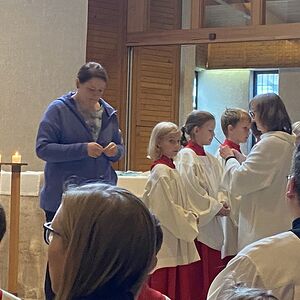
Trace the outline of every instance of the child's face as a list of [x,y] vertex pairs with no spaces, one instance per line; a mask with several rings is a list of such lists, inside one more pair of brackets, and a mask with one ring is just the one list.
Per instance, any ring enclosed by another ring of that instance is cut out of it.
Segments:
[[246,142],[249,136],[251,124],[251,122],[247,120],[240,120],[234,127],[230,125],[228,127],[228,138],[238,144]]
[[175,133],[171,133],[162,138],[158,145],[161,151],[161,154],[166,156],[169,158],[174,158],[177,154],[181,147],[180,142],[181,133],[179,132]]
[[194,130],[194,140],[198,145],[202,146],[206,145],[210,145],[214,136],[215,122],[214,120],[209,120],[200,127],[196,127],[192,130]]

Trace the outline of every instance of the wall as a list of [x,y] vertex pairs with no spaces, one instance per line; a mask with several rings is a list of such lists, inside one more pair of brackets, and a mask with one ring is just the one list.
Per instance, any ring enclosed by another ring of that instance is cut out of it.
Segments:
[[2,0],[0,14],[0,28],[2,28],[0,38],[0,88],[1,92],[0,139],[0,152],[2,156],[2,161],[10,161],[11,154],[18,149],[22,155],[23,160],[30,165],[26,169],[35,170],[41,170],[44,163],[35,157],[35,140],[37,128],[43,112],[51,100],[74,88],[76,72],[85,61],[87,21],[87,1],[62,0]]
[[[199,72],[198,97],[198,110],[205,110],[210,112],[216,117],[216,127],[215,132],[216,136],[221,142],[225,139],[221,128],[220,121],[221,115],[226,108],[233,107],[239,107],[248,110],[250,75],[250,70],[207,70]],[[219,146],[219,145],[214,139],[212,144],[206,148],[210,153],[215,154]],[[243,150],[246,150],[244,146]]]
[[[109,80],[104,95],[104,99],[110,103],[117,111],[121,129],[125,140],[126,131],[125,127],[127,103],[126,102],[127,51],[125,44],[126,30],[126,1],[112,0],[89,0],[88,11],[87,46],[86,51],[87,61],[95,61],[100,63],[104,66],[108,73]],[[124,168],[124,158],[114,164],[114,168],[119,170]]]
[[[151,132],[154,126],[161,121],[169,121],[178,123],[179,109],[179,97],[180,55],[180,46],[173,46],[147,47],[137,47],[134,49],[132,62],[131,101],[130,137],[129,144],[129,159],[128,168],[132,170],[145,171],[149,170],[151,162],[147,157],[147,148]],[[181,27],[181,9],[179,9],[180,0],[150,0],[148,31],[154,31],[168,29],[175,29]]]
[[279,92],[287,108],[289,114],[291,118],[292,122],[299,121],[300,119],[300,100],[299,96],[300,76],[300,68],[293,69],[280,69],[279,76]]

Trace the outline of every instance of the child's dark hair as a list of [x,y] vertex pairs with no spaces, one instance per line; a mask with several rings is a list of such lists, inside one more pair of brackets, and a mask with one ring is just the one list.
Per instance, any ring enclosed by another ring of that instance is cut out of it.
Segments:
[[185,124],[181,129],[182,133],[181,140],[181,145],[186,146],[188,142],[185,134],[188,134],[192,139],[193,137],[193,128],[196,127],[202,127],[206,122],[211,120],[215,120],[215,118],[211,113],[204,111],[193,110],[187,117]]
[[241,121],[241,120],[245,120],[251,122],[251,118],[247,111],[244,110],[239,108],[226,108],[221,117],[221,124],[222,130],[225,136],[227,137],[228,133],[228,126],[231,125],[234,127],[238,124],[237,123]]

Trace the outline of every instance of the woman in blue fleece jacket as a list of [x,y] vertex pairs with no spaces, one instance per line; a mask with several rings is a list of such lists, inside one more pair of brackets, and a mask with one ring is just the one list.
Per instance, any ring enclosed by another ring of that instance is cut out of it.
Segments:
[[[117,176],[111,165],[122,157],[124,153],[124,148],[115,109],[101,98],[106,87],[108,77],[106,71],[99,63],[89,62],[81,67],[78,73],[76,83],[78,89],[74,92],[70,92],[53,101],[45,112],[39,127],[36,143],[36,150],[37,156],[46,162],[45,169],[45,182],[41,192],[40,205],[45,212],[47,223],[52,220],[60,204],[64,186],[73,176],[82,182],[89,181],[100,181],[116,186]],[[48,271],[47,271],[45,283],[46,300],[54,299],[54,295],[52,291]]]
[[78,89],[74,92],[70,92],[55,100],[51,103],[44,114],[38,130],[36,145],[36,150],[37,156],[46,162],[45,169],[45,183],[41,193],[41,207],[46,213],[49,212],[55,213],[61,202],[61,198],[64,184],[72,177],[77,177],[82,181],[100,181],[114,185],[117,183],[117,176],[110,163],[120,160],[124,153],[124,148],[117,118],[116,110],[101,98],[106,87],[107,81],[107,74],[104,68],[98,63],[90,62],[81,67],[78,73],[76,83]]

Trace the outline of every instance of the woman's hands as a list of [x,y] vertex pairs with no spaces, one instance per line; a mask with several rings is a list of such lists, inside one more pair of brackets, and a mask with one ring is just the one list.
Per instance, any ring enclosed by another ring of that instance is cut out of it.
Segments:
[[233,151],[230,147],[226,145],[227,146],[220,146],[219,151],[222,158],[225,159],[229,157],[235,156]]
[[105,152],[106,156],[111,157],[115,156],[117,153],[117,146],[114,142],[110,142],[104,149],[104,154]]
[[246,156],[245,156],[241,153],[238,151],[234,149],[232,149],[228,146],[227,145],[225,146],[220,146],[220,147],[219,151],[222,158],[226,160],[226,159],[230,157],[234,157],[240,164],[246,160]]
[[93,157],[91,158],[96,158],[100,156],[103,153],[104,149],[102,146],[95,142],[91,142],[87,144],[87,148],[88,156]]
[[102,153],[105,153],[106,156],[111,157],[116,155],[117,153],[117,145],[113,142],[110,143],[104,148],[99,144],[95,142],[91,142],[87,144],[87,148],[88,156],[93,157],[91,158],[96,158],[102,155]]

